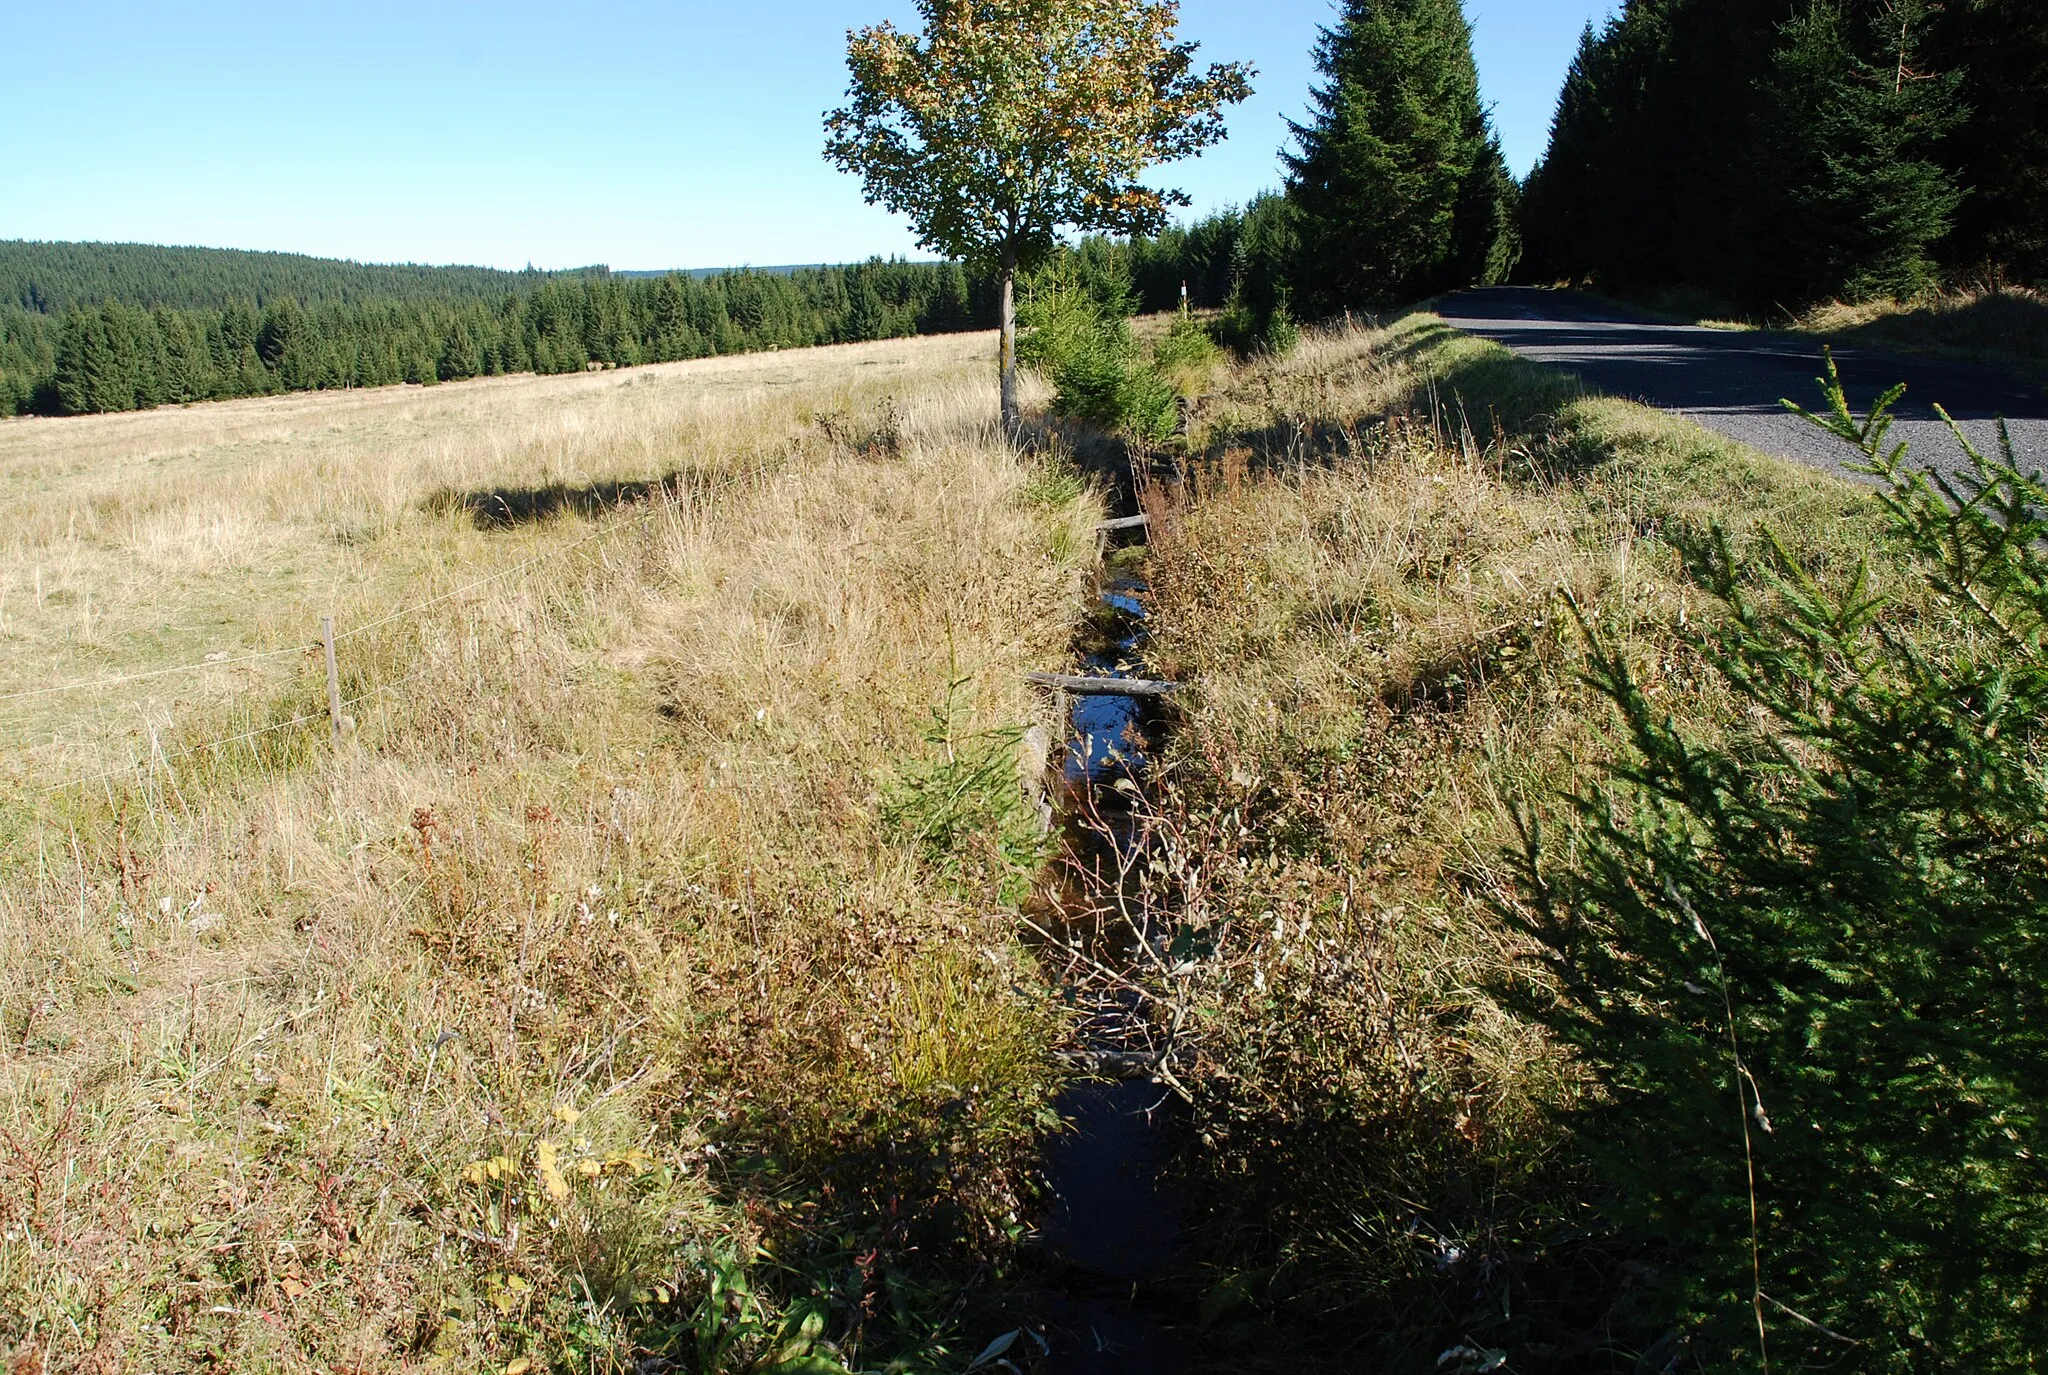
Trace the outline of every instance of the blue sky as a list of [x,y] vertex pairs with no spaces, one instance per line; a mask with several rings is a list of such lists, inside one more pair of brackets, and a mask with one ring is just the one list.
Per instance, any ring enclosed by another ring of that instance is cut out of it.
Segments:
[[[0,84],[0,238],[129,240],[282,249],[366,260],[558,267],[598,262],[629,268],[838,260],[917,251],[903,223],[862,203],[857,183],[822,162],[820,116],[844,92],[843,39],[848,26],[916,17],[907,0],[756,0],[752,3],[467,3],[245,4],[75,0],[9,6],[8,74]],[[1237,202],[1276,183],[1285,117],[1304,110],[1312,74],[1308,53],[1330,0],[1183,0],[1182,29],[1209,60],[1250,59],[1261,69],[1255,98],[1232,113],[1230,142],[1162,175],[1192,194],[1197,212]],[[1584,23],[1613,9],[1612,0],[1470,0],[1483,86],[1518,174],[1540,154],[1559,83]]]

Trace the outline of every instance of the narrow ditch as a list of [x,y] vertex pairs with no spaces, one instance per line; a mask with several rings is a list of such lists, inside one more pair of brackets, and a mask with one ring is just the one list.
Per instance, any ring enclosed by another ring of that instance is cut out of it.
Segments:
[[[1051,1372],[1186,1372],[1199,1364],[1183,1200],[1169,1170],[1189,1133],[1183,1102],[1164,1077],[1170,1052],[1140,975],[1147,946],[1159,938],[1121,898],[1147,844],[1133,809],[1165,714],[1157,698],[1109,694],[1068,696],[1068,737],[1063,766],[1065,862],[1039,950],[1075,1010],[1075,1042],[1068,1055],[1080,1072],[1054,1103],[1069,1129],[1048,1143],[1041,1165],[1047,1200],[1034,1240],[1049,1277],[1032,1317],[1044,1356],[1035,1369]],[[1142,529],[1117,531],[1099,579],[1097,612],[1081,648],[1084,675],[1141,679],[1145,624]]]

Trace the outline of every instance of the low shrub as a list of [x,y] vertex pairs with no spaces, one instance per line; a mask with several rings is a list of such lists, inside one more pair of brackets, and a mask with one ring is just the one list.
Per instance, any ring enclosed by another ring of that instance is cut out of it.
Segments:
[[1154,348],[1153,365],[1164,374],[1174,379],[1183,393],[1191,393],[1199,379],[1205,379],[1210,371],[1222,359],[1222,352],[1207,326],[1190,315],[1182,314],[1175,318],[1167,334]]
[[1144,442],[1164,443],[1173,436],[1179,420],[1179,400],[1173,384],[1146,356],[1131,332],[1127,318],[1104,304],[1099,290],[1093,290],[1070,271],[1058,267],[1033,286],[1022,313],[1026,333],[1019,347],[1022,359],[1046,372],[1055,389],[1052,406],[1055,415],[1088,423]]
[[1220,344],[1241,358],[1251,358],[1264,354],[1284,357],[1293,351],[1301,339],[1299,330],[1283,304],[1269,311],[1260,311],[1234,298],[1219,317],[1214,327],[1215,337]]

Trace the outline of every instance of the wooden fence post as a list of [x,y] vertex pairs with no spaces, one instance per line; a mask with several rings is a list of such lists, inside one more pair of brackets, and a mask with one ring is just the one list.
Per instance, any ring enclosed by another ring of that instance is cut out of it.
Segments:
[[343,733],[341,705],[335,647],[334,622],[332,616],[322,618],[321,624],[325,655],[328,699],[332,738],[338,745]]

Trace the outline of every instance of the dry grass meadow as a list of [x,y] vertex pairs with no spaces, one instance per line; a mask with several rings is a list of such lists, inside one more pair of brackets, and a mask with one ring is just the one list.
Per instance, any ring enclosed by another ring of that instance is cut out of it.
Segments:
[[[1043,714],[1020,674],[1059,660],[1084,609],[1097,505],[1074,481],[1014,457],[997,437],[989,336],[956,336],[584,374],[245,401],[139,414],[0,423],[0,768],[0,1333],[16,1370],[618,1369],[646,1347],[707,1367],[742,1369],[777,1341],[777,1253],[845,1225],[846,1256],[804,1262],[845,1294],[826,1337],[857,1353],[900,1228],[892,1195],[945,1192],[967,1245],[1007,1224],[1005,1154],[1039,1128],[1051,1011],[1007,913],[1020,861],[1001,824],[905,829],[928,783],[973,742],[994,750]],[[317,624],[334,615],[348,735],[330,741]],[[988,1161],[973,1188],[951,1189],[929,1156]]]

